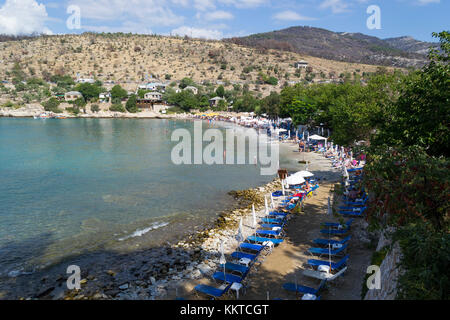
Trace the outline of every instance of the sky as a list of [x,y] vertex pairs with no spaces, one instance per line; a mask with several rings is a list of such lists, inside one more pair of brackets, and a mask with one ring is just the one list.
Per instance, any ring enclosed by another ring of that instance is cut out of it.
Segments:
[[317,27],[339,32],[359,32],[381,38],[408,36],[424,41],[437,41],[431,37],[431,33],[450,29],[450,0],[59,0],[0,0],[0,34],[11,34],[15,35],[36,33],[53,34],[62,34],[81,33],[89,31],[100,32],[116,32],[189,36],[198,38],[219,39],[278,30],[293,26],[306,26]]

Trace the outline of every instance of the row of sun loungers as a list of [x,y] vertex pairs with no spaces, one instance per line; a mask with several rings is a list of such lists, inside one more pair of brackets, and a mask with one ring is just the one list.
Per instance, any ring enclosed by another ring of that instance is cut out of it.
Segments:
[[[284,241],[284,229],[289,216],[298,205],[299,207],[305,196],[293,203],[288,203],[282,202],[278,210],[272,211],[265,217],[261,219],[259,226],[254,235],[247,237],[246,241],[240,243],[236,251],[230,255],[238,263],[230,262],[219,266],[219,270],[213,274],[212,279],[223,284],[218,288],[202,284],[195,287],[195,291],[214,299],[220,298],[238,284],[239,287],[244,286],[243,283],[251,270],[257,263],[261,263],[265,255],[269,254],[274,247],[280,244]],[[274,192],[273,197],[279,197],[282,193]]]

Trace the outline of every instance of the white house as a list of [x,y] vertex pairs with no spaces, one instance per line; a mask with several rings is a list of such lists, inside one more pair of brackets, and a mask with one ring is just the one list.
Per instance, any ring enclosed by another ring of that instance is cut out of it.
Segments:
[[139,86],[139,89],[142,89],[155,91],[159,90],[164,92],[167,86],[166,84],[159,82],[153,82],[151,83],[143,84]]
[[74,101],[78,99],[78,98],[82,98],[83,96],[80,92],[76,91],[72,91],[65,93],[65,101]]
[[99,94],[99,101],[102,103],[106,103],[110,101],[111,101],[111,94],[108,92],[104,93]]
[[158,101],[162,101],[162,94],[158,92],[149,92],[145,94],[144,97],[145,100]]
[[295,68],[299,69],[302,68],[306,69],[308,67],[309,63],[306,61],[302,60],[295,63]]
[[198,93],[198,88],[197,88],[193,86],[186,86],[188,87],[184,88],[185,92],[187,90],[189,90],[195,95],[199,94]]
[[211,108],[218,107],[220,102],[220,101],[224,101],[225,99],[220,97],[217,97],[210,99],[209,102]]
[[90,78],[80,78],[76,80],[76,83],[91,83],[91,84],[95,83],[95,80]]

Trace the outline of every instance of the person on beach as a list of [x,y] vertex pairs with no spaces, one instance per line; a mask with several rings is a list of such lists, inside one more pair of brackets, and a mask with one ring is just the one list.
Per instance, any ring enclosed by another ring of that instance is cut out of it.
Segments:
[[309,182],[307,180],[305,184],[305,189],[306,193],[309,193],[311,190],[311,186]]

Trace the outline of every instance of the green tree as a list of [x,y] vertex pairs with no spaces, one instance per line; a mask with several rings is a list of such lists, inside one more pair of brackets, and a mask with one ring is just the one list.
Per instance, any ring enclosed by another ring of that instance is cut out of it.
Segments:
[[126,108],[128,112],[133,113],[137,113],[139,111],[137,105],[137,98],[135,94],[131,95],[126,104]]
[[217,88],[216,93],[216,95],[220,97],[224,97],[225,95],[225,89],[223,85],[221,85]]
[[128,94],[126,90],[124,89],[119,85],[115,85],[111,90],[111,96],[112,100],[116,101],[118,100],[122,100],[126,98],[127,98]]

